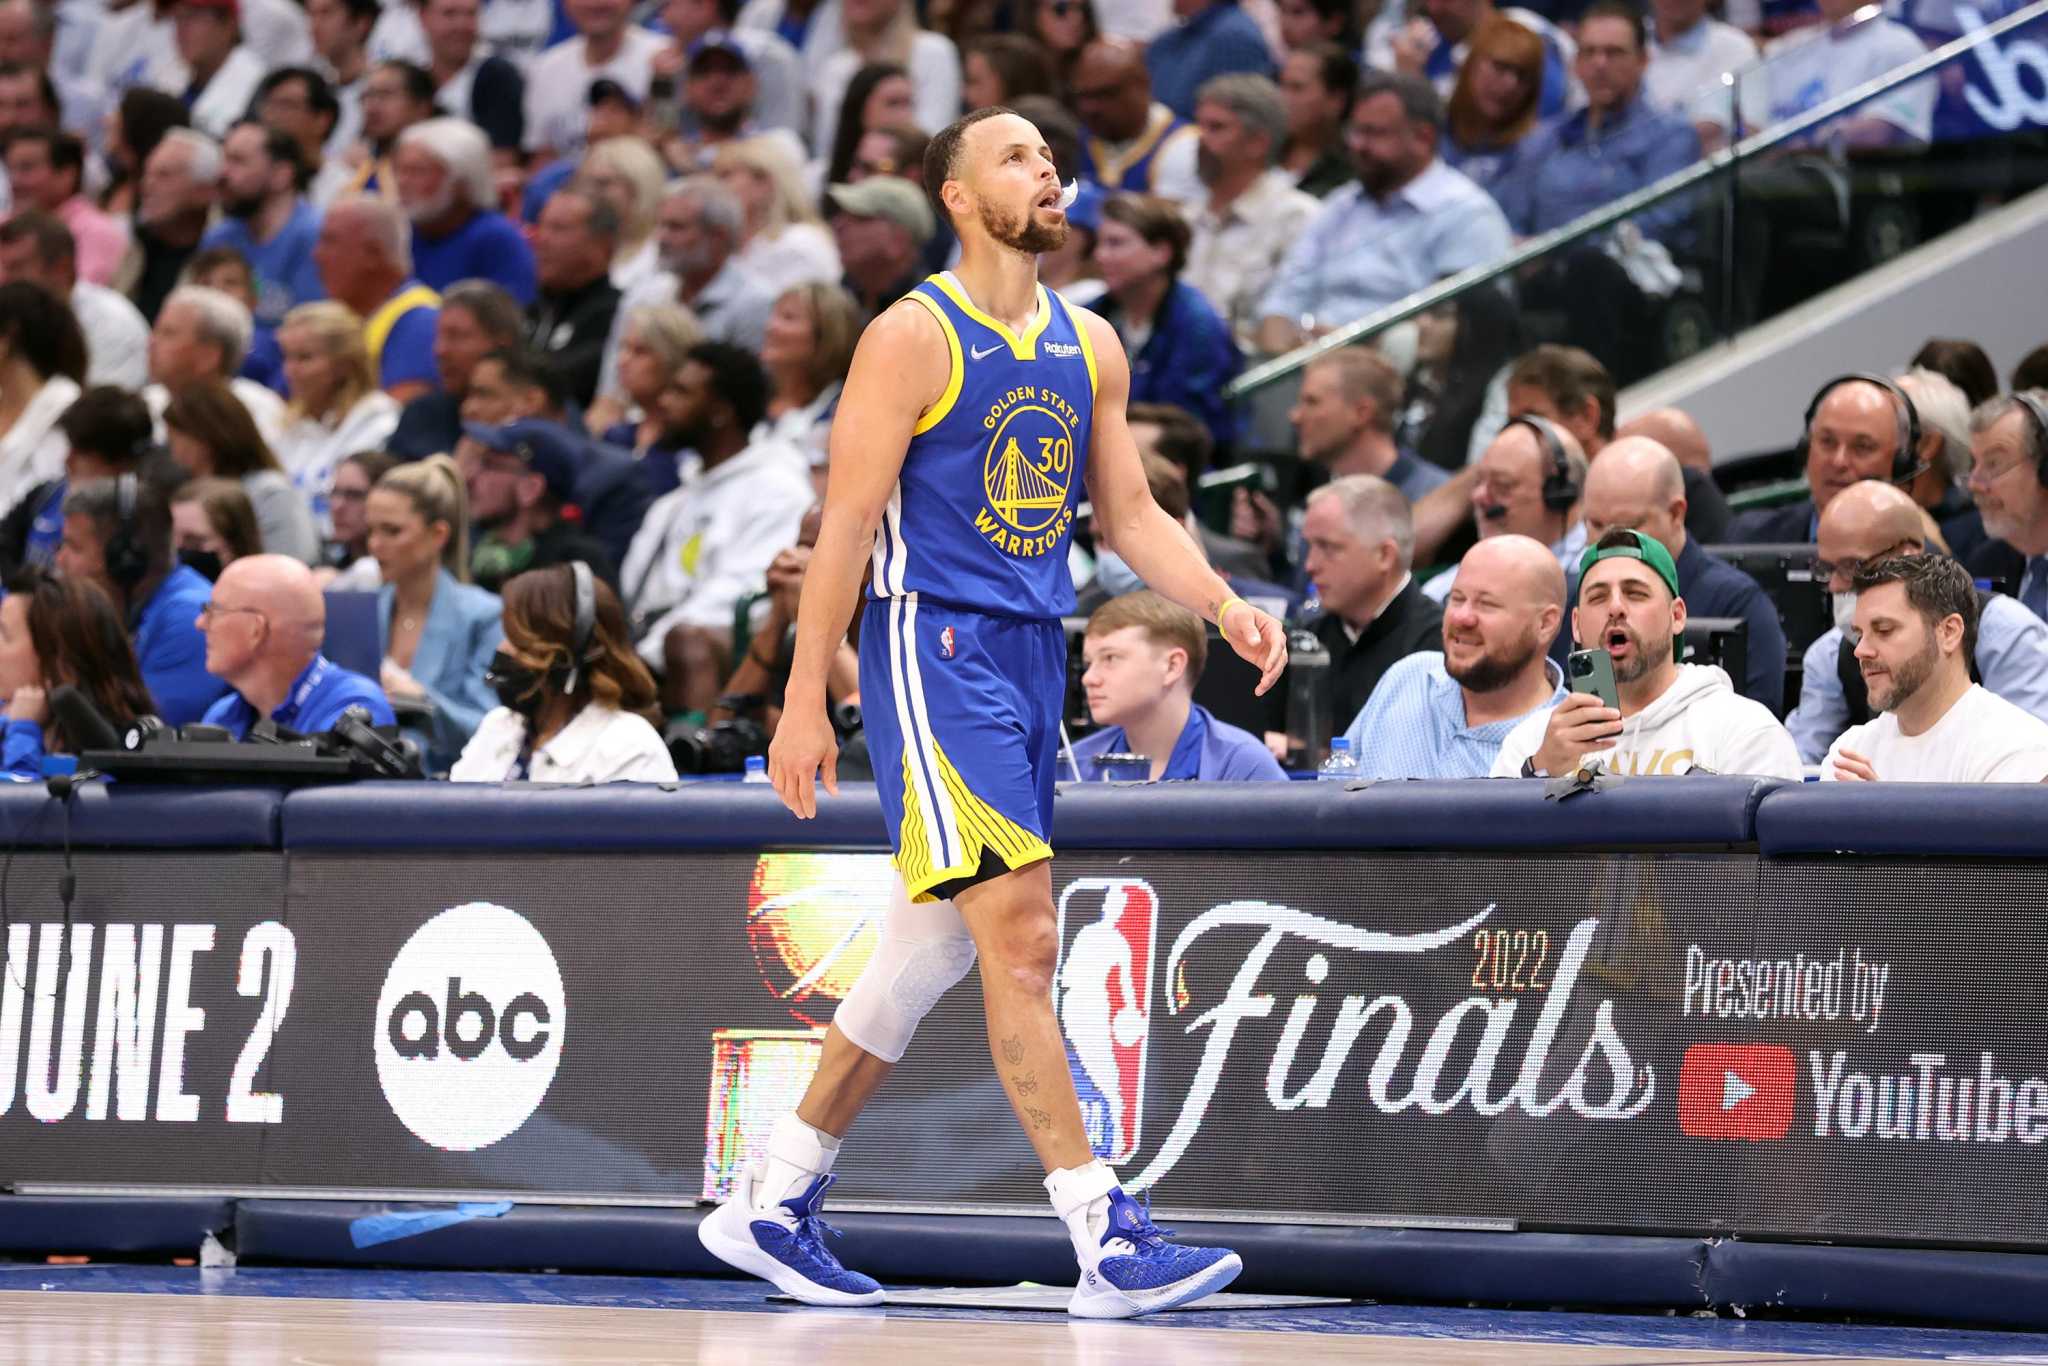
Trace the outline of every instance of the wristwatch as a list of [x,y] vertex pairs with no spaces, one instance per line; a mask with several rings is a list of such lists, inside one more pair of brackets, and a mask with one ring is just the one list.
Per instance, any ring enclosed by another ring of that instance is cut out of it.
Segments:
[[1523,761],[1520,772],[1521,776],[1525,778],[1536,778],[1542,776],[1535,767],[1533,755]]

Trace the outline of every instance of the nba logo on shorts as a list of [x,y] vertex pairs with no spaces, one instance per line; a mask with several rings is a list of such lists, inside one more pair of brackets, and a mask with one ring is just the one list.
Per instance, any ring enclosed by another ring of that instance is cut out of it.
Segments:
[[1158,919],[1158,895],[1146,881],[1126,878],[1081,878],[1062,890],[1058,905],[1061,959],[1055,978],[1056,1008],[1067,1041],[1068,1057],[1093,1151],[1108,1162],[1126,1161],[1139,1150]]
[[953,657],[955,652],[955,637],[954,628],[949,625],[942,630],[939,640],[942,656],[949,659]]

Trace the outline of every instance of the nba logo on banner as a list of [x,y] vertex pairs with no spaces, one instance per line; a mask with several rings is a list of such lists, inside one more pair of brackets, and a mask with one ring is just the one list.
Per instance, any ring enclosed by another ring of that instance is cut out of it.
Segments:
[[955,637],[954,628],[949,625],[942,630],[939,639],[940,646],[943,657],[950,659],[955,655]]
[[1067,1043],[1068,1058],[1093,1152],[1112,1163],[1130,1159],[1139,1149],[1156,945],[1159,897],[1146,881],[1126,878],[1082,878],[1066,886],[1057,905],[1062,956],[1055,978],[1056,1008]]

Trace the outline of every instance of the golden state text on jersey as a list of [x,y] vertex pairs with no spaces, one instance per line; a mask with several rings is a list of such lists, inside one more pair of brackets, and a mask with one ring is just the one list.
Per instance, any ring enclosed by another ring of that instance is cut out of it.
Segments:
[[1072,612],[1075,596],[1066,558],[1077,506],[1082,501],[1097,374],[1094,351],[1077,313],[1056,295],[1039,286],[1034,319],[1018,334],[976,307],[951,272],[930,277],[907,296],[932,314],[945,336],[950,366],[946,390],[917,425],[875,544],[872,594],[879,599],[919,594],[975,610],[1010,616],[1057,617]]

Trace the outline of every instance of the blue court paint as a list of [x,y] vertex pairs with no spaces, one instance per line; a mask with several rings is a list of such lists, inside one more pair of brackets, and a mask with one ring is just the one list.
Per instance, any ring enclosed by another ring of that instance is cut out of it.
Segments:
[[[1360,1304],[1336,1308],[1164,1315],[1144,1322],[1162,1331],[1191,1328],[1283,1333],[1375,1335],[1544,1345],[1766,1352],[1836,1358],[1887,1357],[1935,1361],[1997,1358],[2048,1363],[2048,1335],[1802,1322]],[[535,1304],[580,1307],[804,1313],[810,1310],[771,1304],[760,1282],[650,1277],[265,1267],[206,1270],[153,1266],[0,1264],[0,1291],[139,1293],[424,1302]],[[1043,1313],[902,1309],[865,1311],[902,1318],[969,1318],[986,1321],[1044,1323]]]
[[464,1202],[449,1208],[401,1211],[362,1217],[351,1221],[349,1227],[351,1242],[355,1248],[360,1249],[395,1241],[480,1218],[499,1218],[514,1208],[511,1201],[492,1202]]

